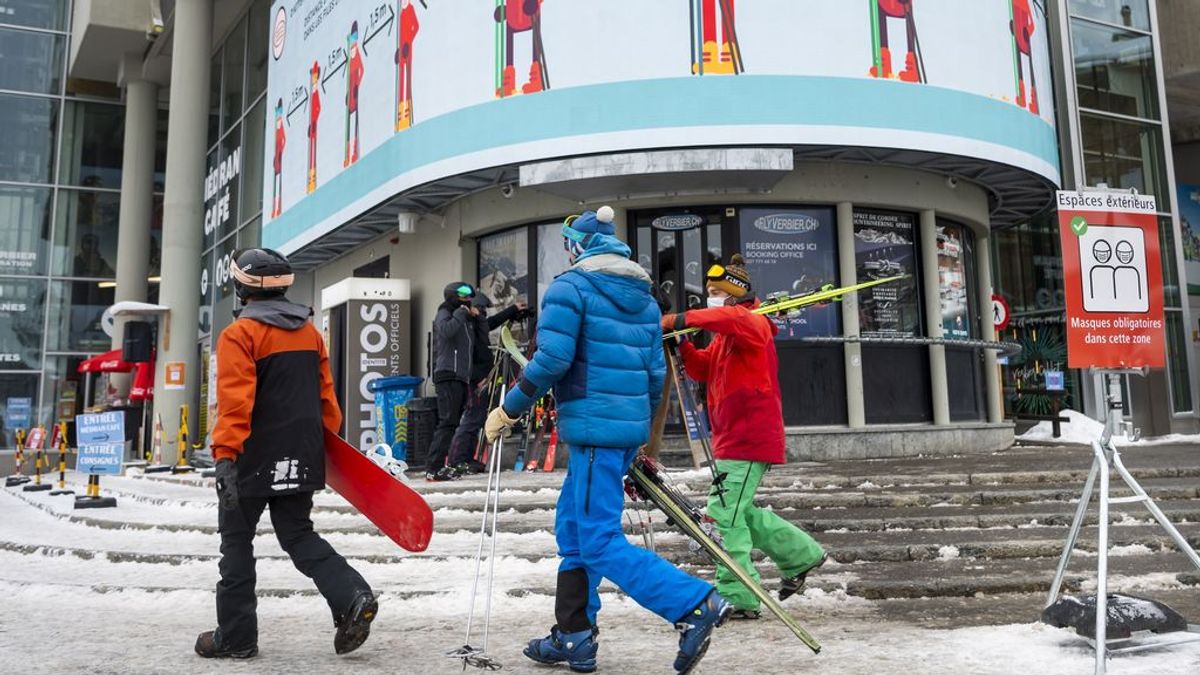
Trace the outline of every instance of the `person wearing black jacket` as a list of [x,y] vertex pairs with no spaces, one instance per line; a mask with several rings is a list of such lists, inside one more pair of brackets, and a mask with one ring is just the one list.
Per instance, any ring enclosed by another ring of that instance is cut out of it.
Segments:
[[450,446],[450,464],[459,476],[471,473],[483,473],[487,466],[474,459],[474,452],[479,434],[483,427],[490,405],[487,399],[488,378],[494,362],[493,355],[490,345],[490,333],[510,321],[523,319],[530,314],[524,303],[518,302],[488,317],[488,310],[493,304],[486,295],[478,294],[472,301],[472,306],[479,313],[471,318],[474,330],[471,375],[465,408]]
[[438,423],[431,441],[426,468],[426,481],[445,481],[457,479],[458,475],[447,464],[447,456],[467,399],[467,389],[471,379],[475,338],[474,318],[480,311],[470,304],[476,295],[475,287],[465,282],[453,282],[444,288],[444,301],[438,308],[432,327],[433,379],[438,409]]

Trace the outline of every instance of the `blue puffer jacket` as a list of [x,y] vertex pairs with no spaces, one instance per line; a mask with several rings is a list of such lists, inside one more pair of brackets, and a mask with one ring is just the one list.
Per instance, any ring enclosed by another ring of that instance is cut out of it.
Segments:
[[588,249],[570,269],[556,278],[546,292],[538,322],[537,349],[518,386],[508,393],[503,406],[511,418],[524,412],[553,386],[555,390],[560,438],[569,445],[632,449],[648,442],[651,420],[659,402],[665,371],[659,309],[650,292],[650,278],[641,267],[629,259],[630,249],[615,237],[596,234]]

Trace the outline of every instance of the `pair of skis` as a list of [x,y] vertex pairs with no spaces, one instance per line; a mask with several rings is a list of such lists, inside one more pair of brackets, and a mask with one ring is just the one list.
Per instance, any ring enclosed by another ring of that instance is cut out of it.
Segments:
[[[548,395],[540,401],[526,418],[525,427],[514,466],[514,470],[534,472],[540,468],[546,472],[552,472],[555,468],[558,434],[555,411],[552,397]],[[501,346],[519,368],[523,370],[528,364],[529,358],[522,354],[509,326],[501,327],[500,338]],[[533,449],[528,456],[530,461],[526,464],[526,455],[529,448],[529,440],[533,427],[538,427]],[[540,453],[546,427],[550,428],[549,442],[544,454]],[[531,354],[534,348],[532,342],[528,350]]]

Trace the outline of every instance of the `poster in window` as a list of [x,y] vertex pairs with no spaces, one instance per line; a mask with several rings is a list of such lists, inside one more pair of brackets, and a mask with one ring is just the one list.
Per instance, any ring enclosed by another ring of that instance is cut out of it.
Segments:
[[856,270],[858,282],[903,275],[904,279],[859,291],[860,332],[864,337],[912,337],[920,334],[920,311],[917,295],[915,232],[915,219],[912,214],[877,210],[857,209],[853,212]]
[[[496,313],[519,302],[528,303],[528,228],[520,227],[479,239],[479,258],[478,267],[479,291],[493,303],[489,313]],[[513,333],[518,341],[525,341],[528,335],[522,326],[514,326]],[[498,340],[498,332],[492,335],[493,341]]]
[[0,282],[0,370],[40,370],[41,363],[43,335],[45,330],[44,316],[47,287],[45,281],[40,279],[6,279]]
[[537,300],[539,304],[544,300],[546,291],[555,277],[564,272],[571,266],[569,256],[563,245],[562,222],[555,222],[539,225],[537,231]]
[[[818,291],[824,284],[838,284],[835,216],[832,208],[743,208],[739,216],[742,253],[757,297],[764,300],[776,293],[792,295]],[[840,306],[833,302],[823,306],[808,307],[793,315],[777,321],[781,331],[776,339],[784,340],[815,336],[827,336],[841,334]]]
[[967,250],[963,226],[940,222],[937,226],[937,240],[939,284],[943,333],[946,338],[959,339],[966,339],[970,337],[968,280],[966,268]]

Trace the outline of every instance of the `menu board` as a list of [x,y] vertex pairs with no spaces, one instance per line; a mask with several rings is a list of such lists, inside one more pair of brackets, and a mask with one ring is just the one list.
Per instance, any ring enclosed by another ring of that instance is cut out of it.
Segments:
[[860,332],[864,337],[909,337],[920,335],[921,317],[918,299],[915,236],[915,218],[913,214],[879,210],[857,209],[853,212],[856,270],[858,282],[904,275],[902,279],[859,291]]

